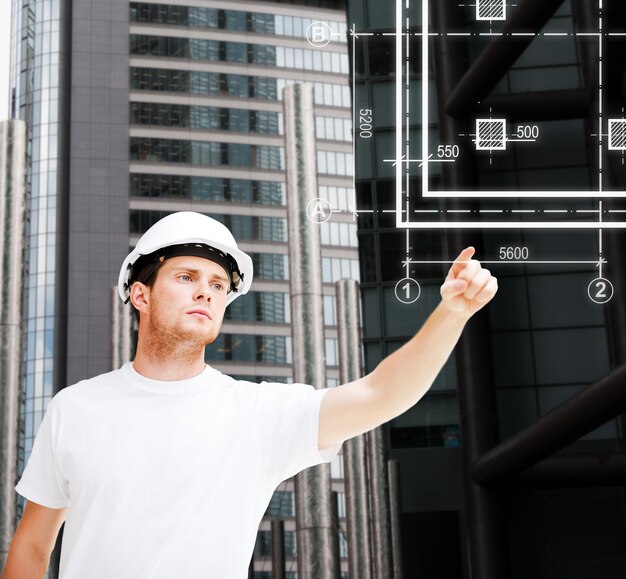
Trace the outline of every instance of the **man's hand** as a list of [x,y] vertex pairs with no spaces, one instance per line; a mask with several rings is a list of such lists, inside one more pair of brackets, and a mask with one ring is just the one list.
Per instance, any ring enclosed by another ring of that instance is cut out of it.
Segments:
[[474,247],[467,247],[458,256],[449,271],[440,291],[443,305],[451,311],[465,316],[469,318],[490,301],[498,290],[497,279],[491,275],[490,271],[481,267],[480,262],[471,259],[475,252]]
[[456,344],[468,318],[491,300],[497,291],[497,282],[487,269],[482,269],[478,261],[471,259],[475,251],[473,247],[468,247],[458,256],[441,288],[442,301],[413,338],[385,359],[369,374],[357,380],[331,389],[323,398],[321,403],[318,445],[320,449],[327,448],[367,431],[401,414],[413,406],[428,390]]

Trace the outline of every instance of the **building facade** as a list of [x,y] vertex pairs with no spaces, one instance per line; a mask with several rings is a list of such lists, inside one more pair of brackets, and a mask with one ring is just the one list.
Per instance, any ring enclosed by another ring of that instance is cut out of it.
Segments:
[[[282,88],[297,81],[314,86],[319,196],[328,200],[335,211],[330,221],[321,225],[328,387],[339,383],[334,283],[342,277],[359,278],[356,226],[349,211],[353,173],[352,140],[345,9],[334,3],[303,3],[190,1],[146,2],[79,0],[13,0],[12,114],[28,125],[28,218],[25,296],[25,340],[20,473],[23,468],[49,399],[64,386],[111,369],[110,320],[111,296],[123,258],[145,230],[165,214],[183,209],[207,213],[229,226],[241,248],[254,258],[254,289],[227,309],[221,334],[205,353],[207,362],[231,376],[249,380],[290,382],[292,374],[287,223],[288,192],[285,187]],[[269,517],[284,519],[288,577],[294,577],[296,556],[293,481],[286,481],[276,492],[261,528],[254,558],[254,577],[271,577]],[[323,22],[333,36],[326,47],[314,48],[305,37],[312,22]],[[341,459],[332,464],[333,488],[340,493],[340,517],[344,516]],[[343,570],[347,569],[344,526],[340,532]]]

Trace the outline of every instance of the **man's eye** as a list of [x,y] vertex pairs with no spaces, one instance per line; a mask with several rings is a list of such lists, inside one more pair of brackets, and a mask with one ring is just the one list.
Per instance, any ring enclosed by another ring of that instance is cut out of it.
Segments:
[[186,279],[191,280],[190,276],[186,274],[183,274],[179,276],[179,279],[188,278]]
[[221,293],[222,292],[223,292],[225,288],[224,285],[218,282],[217,282],[213,284],[217,291]]

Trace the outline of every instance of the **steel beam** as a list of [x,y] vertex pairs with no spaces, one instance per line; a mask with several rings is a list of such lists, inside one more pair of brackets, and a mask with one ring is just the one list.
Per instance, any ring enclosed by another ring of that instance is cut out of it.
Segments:
[[[464,468],[467,474],[473,461],[497,442],[495,401],[491,373],[489,338],[490,334],[485,312],[474,318],[466,327],[456,349],[456,353],[462,445]],[[501,502],[498,494],[475,483],[470,476],[465,476],[465,501],[470,571],[472,577],[481,579],[506,577],[509,573],[507,557],[506,533]],[[432,7],[433,30],[439,34],[434,51],[441,142],[455,143],[458,134],[472,132],[466,121],[453,118],[444,109],[444,100],[454,90],[463,73],[463,64],[467,57],[467,44],[447,35],[447,32],[458,31],[465,25],[462,12],[454,2],[433,2]],[[455,163],[446,163],[442,170],[444,186],[448,190],[477,188],[478,182],[475,155],[468,140],[463,140],[460,144],[461,154]],[[469,244],[478,242],[459,230],[451,230],[447,237],[449,251],[456,251]],[[452,201],[445,208],[453,208],[456,202]]]
[[540,462],[511,480],[503,481],[507,488],[541,489],[556,488],[572,488],[610,486],[626,486],[626,453],[587,453],[585,454],[557,455]]
[[471,476],[478,483],[484,486],[491,485],[500,480],[511,478],[551,455],[626,410],[626,366],[622,366],[598,382],[588,387],[537,421],[529,427],[506,440],[477,459],[471,467]]
[[589,88],[502,94],[492,95],[478,106],[478,111],[487,114],[504,114],[508,119],[519,122],[570,119],[578,119],[586,117],[589,111],[592,99]]

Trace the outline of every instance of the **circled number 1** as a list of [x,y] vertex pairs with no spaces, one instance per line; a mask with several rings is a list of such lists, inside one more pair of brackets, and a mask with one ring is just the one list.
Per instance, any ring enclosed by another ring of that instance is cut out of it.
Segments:
[[411,278],[403,278],[396,283],[395,290],[396,299],[405,304],[409,304],[415,302],[420,296],[421,292],[421,288],[418,282]]

